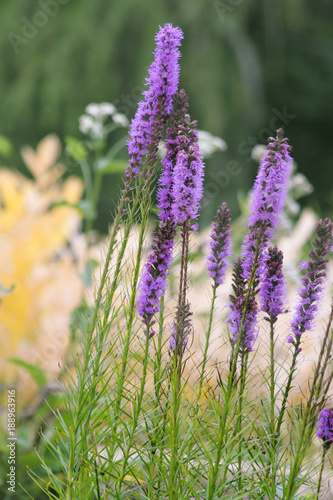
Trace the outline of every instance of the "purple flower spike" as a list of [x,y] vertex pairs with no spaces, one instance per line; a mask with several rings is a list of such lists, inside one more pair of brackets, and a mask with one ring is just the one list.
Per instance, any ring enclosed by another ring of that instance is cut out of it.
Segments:
[[165,220],[173,214],[171,215],[173,203],[172,192],[174,180],[174,168],[177,157],[177,152],[184,147],[184,141],[186,145],[188,140],[184,137],[183,133],[187,126],[188,106],[189,108],[188,97],[184,91],[185,90],[181,90],[175,94],[173,104],[174,106],[168,121],[168,127],[166,133],[167,140],[166,143],[166,153],[162,161],[163,169],[159,182],[159,187],[157,195],[159,212],[158,215],[161,220]]
[[[167,277],[169,272],[169,268],[172,260],[172,253],[174,242],[175,232],[175,227],[171,217],[165,221],[160,223],[154,239],[153,249],[143,270],[139,286],[137,313],[141,316],[144,323],[149,327],[154,323],[153,315],[159,311],[161,298],[164,294],[167,287]],[[146,333],[151,335],[151,332]]]
[[181,308],[177,307],[175,322],[171,324],[170,336],[169,343],[169,348],[173,351],[182,354],[188,342],[189,337],[192,333],[193,327],[191,319],[192,313],[190,309],[190,304],[187,302],[181,305]]
[[283,253],[275,246],[269,248],[265,258],[265,269],[262,278],[262,283],[260,288],[261,300],[262,305],[261,310],[267,313],[273,321],[276,320],[277,316],[282,313],[286,296],[286,292],[285,288],[286,284],[282,271],[283,261]]
[[292,158],[288,155],[291,148],[288,144],[288,139],[283,137],[283,129],[278,129],[276,138],[268,138],[269,143],[266,148],[266,152],[260,164],[259,171],[256,179],[254,185],[251,207],[251,214],[248,221],[248,227],[260,225],[269,228],[269,237],[272,237],[279,224],[279,219],[284,207],[288,184],[292,166]]
[[202,158],[196,136],[195,141],[190,144],[187,151],[182,149],[177,155],[177,160],[174,171],[174,183],[172,193],[174,204],[172,210],[173,217],[178,224],[191,220],[196,220],[199,215],[200,203],[203,192],[203,167]]
[[318,438],[322,439],[324,443],[323,443],[325,447],[329,448],[333,442],[333,408],[326,408],[320,412],[317,420],[316,425],[318,429],[316,433]]
[[291,148],[288,144],[288,139],[283,137],[283,129],[278,129],[276,138],[269,138],[265,154],[260,164],[259,171],[254,184],[251,206],[251,213],[247,223],[250,231],[246,238],[242,247],[243,267],[243,275],[247,280],[250,276],[251,271],[259,241],[260,241],[259,258],[259,274],[262,270],[260,260],[260,256],[267,247],[270,238],[274,236],[275,232],[278,227],[280,218],[284,207],[288,184],[292,166],[292,159],[289,154]]
[[207,268],[209,271],[209,275],[213,278],[215,287],[223,283],[226,270],[229,263],[229,258],[231,254],[231,229],[230,225],[231,219],[231,213],[226,203],[223,203],[218,209],[215,218],[215,222],[212,222],[212,229],[210,247],[210,252],[207,259]]
[[[238,340],[239,333],[241,333],[240,346],[240,350],[252,351],[254,343],[257,337],[256,323],[258,310],[257,304],[254,295],[250,296],[246,305],[246,281],[242,275],[242,262],[239,258],[234,267],[232,289],[233,287],[234,296],[230,296],[230,313],[227,321],[230,325],[230,333],[233,343],[236,344]],[[244,311],[245,309],[245,314],[243,322],[242,322]]]
[[162,163],[164,168],[159,185],[158,197],[159,217],[163,220],[170,216],[174,218],[176,224],[181,224],[190,220],[194,221],[198,218],[201,198],[203,193],[203,172],[204,166],[202,160],[202,155],[199,149],[198,137],[196,129],[197,125],[196,121],[191,122],[190,117],[187,112],[188,106],[188,97],[182,89],[175,97],[174,102],[174,110],[170,117],[167,133],[166,154]]
[[[296,306],[294,316],[291,322],[292,332],[296,338],[300,336],[307,330],[312,328],[314,318],[318,308],[318,301],[322,298],[326,276],[326,272],[328,260],[327,256],[331,249],[333,240],[333,224],[328,218],[317,222],[315,233],[316,237],[313,243],[313,248],[309,255],[310,259],[306,266],[302,265],[302,268],[307,270],[306,275],[302,277],[301,287],[298,293],[298,297]],[[290,335],[287,340],[290,344]]]
[[180,69],[178,62],[180,55],[179,48],[183,35],[179,28],[174,28],[171,24],[167,24],[161,28],[155,38],[156,46],[154,53],[154,60],[149,71],[149,76],[146,80],[146,84],[149,88],[143,92],[144,100],[139,103],[137,111],[131,124],[130,137],[128,140],[128,150],[130,158],[130,164],[126,173],[126,178],[129,179],[137,175],[142,164],[142,159],[150,151],[155,157],[159,141],[161,138],[161,133],[165,120],[172,108],[172,99],[178,88],[179,76]]

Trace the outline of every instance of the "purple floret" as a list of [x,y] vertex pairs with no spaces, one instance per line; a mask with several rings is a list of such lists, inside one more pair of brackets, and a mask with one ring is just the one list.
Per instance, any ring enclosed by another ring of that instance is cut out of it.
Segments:
[[[260,164],[259,171],[254,184],[251,206],[251,213],[247,223],[250,230],[242,246],[243,270],[244,278],[249,279],[255,257],[256,251],[258,254],[259,275],[263,268],[262,256],[269,243],[269,239],[273,237],[278,226],[284,206],[292,165],[292,159],[289,154],[291,148],[288,144],[288,139],[283,137],[283,129],[278,129],[276,138],[269,138],[266,152]],[[258,244],[260,248],[258,252]]]
[[280,216],[283,210],[292,166],[292,159],[289,154],[291,148],[288,144],[288,139],[283,137],[283,129],[278,129],[276,138],[269,138],[269,142],[266,148],[266,153],[261,161],[258,174],[254,184],[251,206],[251,214],[248,220],[248,226],[262,225],[270,229],[270,238],[279,225]]
[[177,155],[176,164],[174,170],[172,196],[173,200],[172,213],[174,220],[179,224],[190,220],[194,221],[199,217],[200,203],[203,192],[203,170],[202,155],[200,152],[196,133],[194,141],[190,143],[187,150],[180,150]]
[[183,36],[182,31],[178,28],[174,28],[171,24],[167,24],[160,29],[155,38],[156,46],[154,53],[154,60],[149,70],[149,76],[146,80],[146,84],[149,88],[143,92],[144,100],[139,103],[137,111],[131,124],[130,137],[127,142],[130,159],[130,164],[127,170],[126,175],[127,179],[134,177],[138,174],[141,166],[143,157],[149,152],[155,156],[159,142],[161,138],[161,132],[165,121],[172,109],[172,99],[178,88],[179,76],[180,69],[178,62],[180,55],[179,47]]
[[[315,233],[316,237],[313,243],[313,248],[309,255],[310,259],[306,265],[302,264],[302,268],[307,270],[306,275],[302,277],[301,286],[298,295],[294,316],[291,322],[292,332],[296,338],[300,336],[307,330],[312,328],[315,315],[318,309],[318,302],[322,299],[326,277],[326,273],[328,261],[327,255],[331,250],[333,239],[333,223],[327,218],[317,222]],[[294,339],[289,335],[287,341],[291,344]]]
[[284,305],[286,297],[286,282],[282,272],[283,260],[283,253],[275,246],[269,248],[265,258],[265,268],[262,277],[262,283],[260,287],[261,303],[261,310],[267,313],[271,318],[276,320],[277,316],[283,312]]
[[253,346],[258,334],[256,326],[258,309],[254,295],[250,296],[246,304],[246,282],[242,276],[242,262],[239,258],[234,267],[232,289],[233,287],[234,296],[230,296],[230,313],[227,322],[230,326],[229,332],[233,343],[237,343],[239,334],[241,334],[240,345],[240,349],[248,352],[253,350]]
[[[155,313],[159,312],[160,308],[160,299],[164,294],[167,287],[167,279],[172,258],[172,253],[174,242],[175,232],[175,227],[171,217],[165,221],[161,221],[158,229],[154,238],[153,250],[149,256],[142,273],[138,290],[138,302],[137,311],[140,316],[149,329],[154,322],[153,317]],[[154,334],[150,330],[147,334]]]
[[222,203],[222,205],[218,208],[215,220],[212,224],[212,232],[210,235],[211,240],[209,244],[210,250],[207,260],[207,267],[209,274],[213,279],[216,287],[223,283],[226,270],[229,263],[229,258],[232,252],[231,248],[232,244],[231,239],[231,229],[230,225],[231,219],[231,213],[226,203]]
[[200,203],[203,192],[203,179],[204,167],[198,142],[197,125],[196,121],[191,121],[188,112],[188,98],[185,92],[182,90],[175,95],[174,104],[174,109],[170,117],[167,133],[166,154],[162,162],[163,168],[162,174],[159,182],[158,199],[159,217],[163,220],[170,216],[174,218],[176,224],[181,224],[187,221],[195,221],[199,215]]
[[161,220],[165,220],[172,215],[171,213],[173,204],[172,193],[174,178],[174,169],[176,162],[178,151],[184,148],[188,143],[188,139],[184,135],[188,122],[187,118],[188,114],[188,97],[183,89],[175,94],[173,104],[173,109],[168,120],[168,125],[166,133],[166,153],[162,161],[163,169],[159,181],[159,187],[157,195],[159,212],[158,215]]
[[316,425],[318,429],[316,433],[318,438],[322,439],[324,442],[324,446],[329,447],[333,442],[333,408],[326,408],[320,412],[317,420]]

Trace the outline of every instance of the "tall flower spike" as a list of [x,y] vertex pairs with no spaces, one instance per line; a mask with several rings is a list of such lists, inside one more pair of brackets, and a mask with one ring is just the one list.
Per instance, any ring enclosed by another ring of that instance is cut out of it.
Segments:
[[128,181],[137,175],[142,164],[143,157],[148,153],[156,155],[158,144],[161,138],[161,132],[166,118],[172,109],[172,99],[178,88],[179,76],[180,69],[178,62],[180,55],[179,47],[183,36],[182,31],[178,28],[174,28],[171,24],[167,24],[160,29],[155,38],[156,46],[154,53],[154,60],[149,70],[149,76],[146,81],[146,84],[149,88],[143,92],[144,100],[139,103],[137,111],[131,124],[130,137],[127,142],[130,159],[130,164],[126,172],[126,177]]
[[333,442],[333,408],[326,408],[320,412],[317,420],[316,425],[318,429],[316,433],[318,438],[322,439],[325,447],[329,448]]
[[171,326],[169,345],[170,349],[176,352],[181,355],[188,342],[188,339],[191,333],[193,328],[191,319],[192,313],[190,309],[190,304],[186,301],[181,308],[178,307],[176,312],[175,321]]
[[163,170],[159,182],[159,187],[157,195],[159,212],[158,215],[161,220],[165,220],[171,216],[173,202],[172,193],[174,181],[174,167],[176,163],[177,153],[184,145],[187,141],[184,137],[183,133],[187,126],[188,106],[188,97],[184,90],[181,90],[174,95],[173,108],[168,120],[168,127],[166,133],[166,153],[162,161]]
[[[174,242],[175,232],[175,227],[171,217],[165,221],[161,221],[154,239],[153,249],[143,270],[139,286],[138,301],[137,311],[149,329],[154,323],[153,316],[159,311],[161,298],[164,294],[167,287],[167,278],[172,258],[172,253]],[[155,332],[147,331],[147,334],[151,335]]]
[[[251,212],[248,222],[249,232],[245,239],[242,249],[243,265],[243,273],[245,278],[249,279],[256,251],[261,255],[267,247],[269,239],[273,237],[278,226],[281,215],[284,207],[288,184],[292,166],[292,159],[289,154],[291,148],[288,144],[288,139],[283,137],[283,129],[278,129],[276,138],[269,138],[265,154],[260,164],[259,171],[254,184],[251,206]],[[258,241],[260,247],[258,250]]]
[[[252,351],[254,343],[257,337],[256,322],[258,310],[257,304],[254,295],[250,296],[246,305],[246,281],[242,275],[242,262],[239,258],[234,267],[232,289],[233,287],[234,296],[230,296],[230,313],[227,321],[230,325],[230,331],[231,339],[235,345],[238,340],[239,333],[241,330],[240,350]],[[245,311],[244,321],[243,319],[244,309]]]
[[285,280],[282,270],[283,262],[283,253],[275,246],[269,248],[265,258],[265,264],[262,279],[262,283],[260,287],[261,303],[261,310],[267,313],[272,320],[276,321],[278,315],[282,313],[286,297]]
[[178,225],[190,220],[194,221],[198,218],[201,198],[203,193],[203,179],[204,167],[198,141],[198,135],[196,129],[197,125],[196,121],[191,122],[188,112],[188,97],[182,89],[175,97],[174,102],[174,109],[170,117],[167,133],[167,141],[166,145],[167,151],[163,163],[163,172],[161,177],[158,195],[159,216],[162,220],[170,216],[172,216]]
[[199,148],[197,131],[195,129],[197,122],[190,122],[190,117],[186,114],[187,126],[184,132],[184,141],[181,149],[177,152],[176,163],[174,169],[172,195],[173,201],[172,214],[176,223],[181,224],[187,221],[194,221],[199,217],[200,203],[203,192],[203,184],[204,166],[202,160],[202,155]]
[[291,344],[295,339],[299,342],[300,336],[307,330],[311,330],[315,315],[318,309],[318,302],[323,296],[324,284],[326,277],[326,272],[328,260],[327,256],[331,249],[333,241],[333,223],[327,218],[317,222],[315,233],[316,237],[313,243],[313,248],[309,254],[310,260],[302,264],[302,269],[306,269],[306,275],[302,277],[301,286],[298,295],[294,316],[291,322],[292,331],[296,339],[290,334],[286,340]]
[[215,218],[215,222],[212,222],[212,232],[210,235],[211,240],[209,244],[210,246],[210,252],[207,259],[207,268],[209,272],[211,278],[212,276],[215,288],[224,282],[223,281],[227,267],[229,263],[229,258],[231,254],[231,229],[230,225],[231,219],[231,213],[226,203],[223,203],[218,209]]

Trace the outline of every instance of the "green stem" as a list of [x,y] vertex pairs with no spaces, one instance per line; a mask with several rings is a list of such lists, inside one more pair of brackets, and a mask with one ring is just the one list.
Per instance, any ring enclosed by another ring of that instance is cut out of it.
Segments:
[[172,377],[171,385],[172,397],[172,409],[171,448],[169,483],[169,500],[172,500],[178,497],[179,493],[177,489],[177,472],[179,468],[178,463],[179,439],[179,426],[181,395],[181,380],[183,364],[182,362],[184,349],[183,342],[183,327],[181,314],[186,304],[187,280],[188,260],[189,238],[189,230],[188,225],[185,221],[182,230],[182,240],[181,263],[179,293],[178,298],[177,313],[175,322],[176,326],[176,332],[175,347],[172,353],[171,373]]
[[[92,410],[92,403],[88,404],[88,398],[91,402],[95,398],[97,374],[101,371],[100,359],[105,340],[110,328],[109,319],[113,298],[118,286],[119,275],[127,244],[129,235],[141,197],[145,196],[147,181],[146,175],[150,170],[147,164],[141,175],[125,229],[125,235],[122,240],[112,284],[107,293],[103,309],[103,324],[99,331],[99,335],[94,337],[95,330],[100,319],[102,301],[109,273],[109,265],[116,246],[116,238],[123,220],[123,211],[125,207],[130,189],[125,185],[111,232],[108,249],[95,303],[92,319],[88,326],[83,348],[82,363],[79,373],[77,396],[73,419],[73,424],[69,427],[71,446],[68,469],[67,500],[71,499],[71,487],[73,480],[75,464],[76,460],[80,461],[87,448],[87,437],[90,431],[81,425],[81,415],[89,412],[84,422],[89,422],[90,414]],[[80,435],[80,450],[77,450],[78,445],[76,441],[76,435]],[[94,343],[97,354],[91,364],[92,353],[94,349]]]
[[[213,466],[213,470],[209,470],[209,478],[207,492],[207,500],[213,500],[220,463],[222,448],[224,444],[224,430],[228,415],[233,392],[235,375],[236,375],[238,356],[240,351],[244,324],[249,300],[254,289],[255,285],[258,262],[260,251],[261,243],[264,236],[265,228],[262,228],[257,241],[256,250],[247,289],[245,300],[236,346],[233,348],[231,364],[230,368],[222,418],[219,419],[219,427],[222,426],[222,429],[219,428],[219,436],[217,445],[216,458],[215,462]],[[226,478],[226,474],[225,473],[223,481],[224,482]]]
[[93,221],[93,184],[91,171],[89,165],[87,161],[81,161],[80,166],[82,171],[85,187],[86,195],[86,199],[88,206],[88,211],[86,215],[85,231],[87,233],[91,230]]
[[241,491],[243,486],[242,473],[242,464],[243,442],[243,437],[241,434],[243,418],[244,402],[244,395],[246,383],[247,368],[248,360],[248,352],[242,352],[241,363],[241,373],[239,395],[239,403],[238,416],[236,428],[236,433],[238,436],[239,441],[238,446],[238,491]]
[[276,446],[276,441],[280,435],[281,427],[283,423],[288,399],[291,388],[291,386],[296,367],[296,363],[299,352],[300,339],[299,335],[295,342],[294,351],[288,378],[286,386],[283,394],[283,398],[282,402],[281,407],[277,421],[277,425],[276,429],[275,434],[274,446]]
[[327,454],[328,449],[329,448],[324,445],[323,446],[323,451],[322,455],[320,472],[319,477],[318,483],[317,487],[316,498],[315,500],[319,500],[320,490],[321,490],[322,478],[324,467],[326,452]]
[[[140,227],[139,241],[134,275],[131,289],[131,293],[127,324],[127,331],[122,354],[122,359],[121,372],[117,382],[117,396],[115,403],[116,414],[112,429],[113,438],[111,443],[117,443],[116,436],[119,422],[121,418],[121,401],[123,397],[123,389],[126,378],[126,374],[128,359],[132,336],[132,330],[135,317],[135,309],[134,309],[137,292],[137,286],[139,278],[144,243],[146,231],[146,221],[149,213],[150,203],[150,197],[146,197],[143,212],[143,220]],[[102,327],[106,327],[105,323]]]
[[[161,371],[162,365],[162,349],[163,341],[164,319],[164,296],[161,297],[159,320],[159,330],[157,340],[157,347],[155,342],[154,374],[154,398],[153,421],[153,427],[150,460],[150,473],[148,489],[148,498],[152,500],[153,496],[155,479],[157,474],[156,467],[156,451],[159,450],[159,457],[162,457],[161,442],[164,442],[163,437],[163,432],[164,428],[163,421],[161,425],[161,405],[161,394],[160,396],[162,381],[162,375]],[[157,492],[160,488],[159,482],[157,486]]]
[[212,294],[211,306],[210,310],[208,327],[206,333],[205,345],[202,364],[201,368],[201,372],[199,381],[199,385],[197,401],[197,405],[199,408],[200,404],[201,396],[203,385],[205,375],[205,371],[207,362],[207,357],[210,340],[211,333],[213,320],[214,310],[216,300],[217,290],[217,286],[215,283],[212,287],[213,295]]
[[[133,420],[131,423],[131,429],[128,437],[126,441],[127,445],[123,456],[121,469],[116,485],[115,491],[118,499],[121,500],[121,489],[124,478],[126,474],[126,470],[130,453],[138,423],[138,419],[141,411],[146,381],[149,356],[149,347],[150,339],[147,333],[145,341],[145,347],[144,354],[142,375],[139,394],[136,400],[136,403],[133,412]],[[147,332],[149,329],[150,325],[147,325]]]
[[109,150],[106,155],[106,157],[112,161],[118,153],[120,151],[121,151],[126,144],[127,138],[127,136],[124,136],[112,145],[112,146]]
[[269,317],[270,331],[270,380],[269,384],[270,396],[270,420],[269,425],[270,433],[272,444],[269,449],[270,456],[269,465],[266,471],[266,476],[267,482],[271,476],[270,483],[272,487],[271,489],[272,499],[275,499],[276,495],[276,476],[277,472],[276,468],[277,458],[276,454],[277,440],[278,437],[275,430],[276,419],[275,414],[276,397],[275,392],[275,355],[274,351],[275,347],[274,330],[274,326],[277,319],[271,316]]

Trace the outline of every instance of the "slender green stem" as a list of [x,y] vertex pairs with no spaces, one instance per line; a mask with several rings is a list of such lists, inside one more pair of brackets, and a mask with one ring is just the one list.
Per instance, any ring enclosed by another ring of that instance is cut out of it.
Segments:
[[269,388],[270,392],[270,423],[269,421],[270,437],[272,445],[269,448],[269,452],[270,456],[269,465],[266,470],[266,478],[268,482],[271,475],[273,479],[269,481],[271,485],[271,498],[275,500],[276,494],[276,458],[277,460],[276,452],[277,442],[276,444],[277,437],[275,429],[276,422],[275,411],[276,402],[275,387],[275,349],[274,326],[277,319],[271,316],[269,317],[270,331],[270,368],[269,366],[270,374]]
[[92,175],[89,164],[86,160],[80,161],[80,166],[82,171],[86,194],[86,199],[88,206],[88,211],[86,215],[86,222],[85,229],[87,234],[91,229],[94,215],[93,212],[93,184]]
[[289,395],[291,388],[291,386],[296,368],[296,363],[299,352],[300,338],[301,337],[297,337],[294,347],[293,355],[290,368],[286,386],[283,394],[283,398],[280,411],[278,416],[276,429],[275,434],[275,445],[280,433],[283,422]]
[[172,413],[171,442],[170,475],[169,473],[169,499],[172,500],[178,497],[179,493],[177,489],[177,483],[179,487],[177,479],[179,466],[178,463],[179,441],[179,427],[181,396],[181,380],[183,365],[184,340],[184,322],[182,314],[186,305],[187,281],[189,250],[189,228],[186,221],[182,228],[182,239],[181,262],[180,279],[176,320],[175,319],[176,330],[175,347],[172,353],[171,371]]
[[[150,339],[147,333],[145,341],[145,346],[143,362],[142,367],[142,374],[139,394],[138,395],[133,412],[133,419],[130,425],[130,432],[128,437],[126,441],[126,448],[123,455],[121,470],[119,476],[117,480],[115,491],[118,499],[121,500],[121,490],[123,481],[126,474],[126,470],[131,449],[133,445],[134,436],[137,429],[138,421],[141,411],[146,381],[148,364],[149,358],[149,349]],[[150,325],[147,325],[147,331],[149,331]]]
[[321,459],[321,466],[320,470],[318,483],[317,488],[316,496],[315,500],[319,500],[319,498],[322,482],[322,478],[324,467],[326,454],[328,450],[328,447],[324,445],[323,446],[323,451]]
[[[157,449],[159,452],[158,458],[162,456],[161,448],[161,444],[164,440],[163,432],[164,426],[160,425],[162,416],[161,413],[161,389],[163,372],[162,374],[162,349],[163,341],[164,319],[164,296],[161,297],[159,320],[159,330],[157,338],[157,347],[155,342],[154,374],[154,399],[152,439],[150,457],[150,467],[149,471],[150,473],[148,489],[148,498],[151,499],[153,498],[155,479],[157,475],[156,464],[157,459],[156,455]],[[157,491],[159,491],[160,485],[158,482]]]
[[[135,213],[142,197],[148,198],[145,187],[149,184],[146,177],[151,170],[149,162],[147,161],[139,180],[132,205],[129,212],[129,217],[125,225],[125,235],[122,240],[112,284],[104,300],[103,309],[103,324],[99,329],[99,335],[94,337],[95,330],[100,319],[102,302],[109,273],[109,265],[116,246],[116,240],[123,218],[123,212],[127,203],[127,197],[131,189],[125,184],[111,232],[108,249],[95,303],[92,319],[88,325],[83,348],[82,363],[77,386],[77,393],[76,404],[73,410],[73,424],[69,427],[71,446],[67,475],[68,479],[67,490],[67,499],[71,498],[71,490],[76,464],[76,460],[80,461],[82,456],[86,453],[89,430],[82,422],[81,415],[88,412],[85,422],[89,422],[89,416],[93,407],[92,403],[88,404],[87,397],[91,401],[95,398],[97,374],[101,371],[100,359],[105,340],[111,325],[107,328],[114,295],[118,285],[119,275],[128,241],[128,237],[135,218]],[[96,354],[92,363],[91,358],[95,343]],[[80,440],[75,438],[80,434]],[[148,181],[152,180],[150,175]]]
[[242,352],[241,359],[241,372],[239,394],[238,411],[238,415],[236,427],[236,433],[238,436],[239,441],[238,444],[238,491],[241,491],[243,487],[242,470],[243,441],[242,430],[243,417],[244,405],[244,396],[246,384],[246,380],[248,360],[248,352]]
[[[225,399],[223,407],[223,413],[222,418],[219,418],[219,427],[222,426],[222,429],[219,428],[219,436],[217,444],[216,459],[213,466],[213,470],[209,470],[209,478],[207,492],[207,500],[213,500],[220,463],[222,448],[224,444],[224,438],[225,434],[224,430],[231,404],[230,406],[233,393],[238,358],[241,346],[242,337],[249,300],[254,291],[256,280],[256,274],[262,239],[264,236],[265,229],[263,227],[258,237],[256,249],[246,294],[244,308],[243,307],[241,322],[238,334],[237,342],[232,351],[232,356],[229,373],[227,387],[225,394]],[[223,481],[225,480],[226,476],[225,473]]]
[[212,293],[213,291],[210,310],[208,327],[206,331],[205,346],[203,356],[203,361],[202,361],[200,377],[199,382],[199,386],[197,400],[197,404],[199,408],[200,403],[203,385],[205,377],[205,369],[206,369],[208,349],[210,344],[210,339],[212,327],[214,311],[215,304],[216,300],[217,290],[217,286],[215,283],[212,287]]
[[118,152],[122,150],[126,144],[127,138],[127,136],[124,136],[112,145],[112,146],[109,150],[106,155],[107,158],[112,161],[118,153]]
[[274,350],[275,346],[274,331],[274,325],[275,323],[274,318],[270,317],[270,322],[269,320],[270,328],[270,431],[272,435],[275,431],[275,405],[276,401],[275,394],[275,354]]
[[127,323],[126,326],[127,331],[124,343],[124,348],[122,352],[122,357],[121,372],[117,382],[117,397],[115,403],[116,414],[112,429],[113,438],[111,443],[117,443],[115,438],[117,434],[118,425],[121,418],[121,401],[123,397],[123,390],[126,377],[126,373],[128,361],[128,357],[131,343],[133,325],[135,317],[135,309],[134,309],[137,292],[137,288],[140,270],[146,231],[146,224],[149,212],[150,204],[150,197],[146,197],[143,209],[143,220],[140,227],[139,240],[133,280],[131,288],[131,292]]
[[333,342],[333,335],[331,330],[333,319],[333,306],[325,333],[325,337],[315,369],[315,373],[311,389],[307,402],[305,412],[301,424],[298,441],[293,462],[290,468],[290,472],[288,484],[286,492],[286,500],[290,500],[294,495],[297,482],[296,481],[305,453],[312,441],[313,431],[318,413],[324,406],[330,386],[333,379],[333,369],[332,367],[325,383],[322,387],[322,382],[324,374],[330,362],[331,353]]

